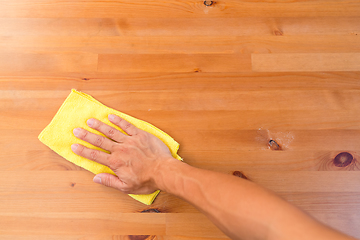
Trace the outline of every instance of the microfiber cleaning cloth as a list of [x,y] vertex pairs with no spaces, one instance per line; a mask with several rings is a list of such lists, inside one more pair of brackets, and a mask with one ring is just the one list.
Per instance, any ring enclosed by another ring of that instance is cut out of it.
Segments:
[[[104,173],[108,173],[116,175],[111,169],[106,166],[77,155],[71,149],[71,144],[78,143],[90,148],[100,150],[106,152],[108,151],[96,147],[86,142],[75,137],[73,133],[74,128],[80,127],[94,133],[106,136],[87,126],[86,121],[91,118],[95,118],[117,129],[126,134],[122,129],[108,121],[108,114],[114,114],[122,118],[131,123],[138,128],[150,133],[154,135],[164,142],[169,148],[173,157],[179,160],[183,160],[177,153],[179,145],[174,139],[164,132],[152,125],[144,121],[135,118],[108,107],[96,100],[91,96],[73,89],[60,108],[55,116],[47,127],[42,131],[38,137],[40,141],[46,145],[51,149],[69,161],[95,174]],[[145,195],[136,195],[128,194],[133,198],[147,205],[152,203],[160,191],[158,190],[153,193]]]

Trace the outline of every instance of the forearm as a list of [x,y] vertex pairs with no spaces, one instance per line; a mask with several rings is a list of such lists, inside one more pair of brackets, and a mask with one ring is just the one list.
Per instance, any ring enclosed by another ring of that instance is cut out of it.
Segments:
[[312,239],[328,237],[325,239],[338,239],[346,237],[322,225],[311,218],[295,207],[278,197],[274,194],[251,182],[240,178],[215,172],[195,168],[180,162],[170,161],[166,164],[163,164],[159,170],[157,175],[156,182],[160,189],[175,195],[191,203],[201,211],[218,227],[229,236],[234,239],[301,239],[303,238]]
[[184,199],[192,204],[205,214],[217,226],[225,233],[233,239],[318,239],[347,239],[347,237],[320,224],[299,210],[272,193],[251,182],[232,176],[195,168],[172,158],[169,149],[161,140],[150,134],[137,128],[118,116],[109,115],[109,121],[123,129],[126,135],[114,128],[95,119],[90,119],[86,122],[90,127],[104,134],[106,138],[79,128],[74,129],[75,136],[97,147],[100,147],[108,152],[96,150],[75,143],[71,147],[76,154],[107,166],[115,172],[116,176],[108,173],[100,173],[95,176],[94,182],[118,189],[124,193],[141,194],[153,193],[157,188],[166,191]]

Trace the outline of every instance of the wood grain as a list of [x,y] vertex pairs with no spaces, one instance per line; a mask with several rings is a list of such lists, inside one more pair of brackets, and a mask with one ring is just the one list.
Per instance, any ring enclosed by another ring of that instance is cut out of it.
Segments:
[[251,63],[250,55],[246,54],[234,55],[236,54],[198,54],[194,55],[180,54],[176,54],[161,54],[151,55],[143,54],[130,55],[124,54],[118,55],[114,54],[106,55],[99,55],[98,66],[98,71],[101,72],[169,72],[203,72],[201,71],[210,72],[236,72],[249,71],[251,68]]
[[[359,52],[359,45],[360,41],[356,34],[357,31],[350,31],[347,33],[336,35],[330,34],[331,38],[327,35],[287,35],[283,32],[281,36],[272,35],[248,36],[211,36],[207,37],[203,36],[176,36],[120,36],[100,36],[35,36],[7,37],[0,39],[0,46],[9,51],[13,51],[15,55],[20,51],[36,52],[45,47],[55,53],[64,51],[71,52],[77,49],[76,51],[100,54],[104,55],[105,60],[110,57],[105,55],[114,54],[118,56],[125,53],[127,58],[129,54],[137,54],[141,51],[141,57],[152,57],[156,60],[159,54],[179,54],[194,55],[204,61],[213,54],[226,55],[229,59],[234,58],[248,57],[252,53],[260,54],[277,53],[287,53],[298,54],[300,50],[303,53],[350,53],[354,51]],[[185,64],[187,59],[180,57],[177,61]],[[269,32],[274,31],[270,27]],[[203,72],[209,72],[204,69]],[[152,54],[155,56],[148,56]]]
[[[185,17],[167,18],[159,17],[149,19],[145,17],[127,18],[113,18],[108,16],[105,18],[97,18],[93,17],[89,18],[58,18],[54,17],[44,18],[0,18],[0,33],[8,37],[18,35],[32,37],[36,37],[40,40],[44,40],[48,37],[52,36],[54,41],[47,44],[56,44],[55,38],[62,37],[73,38],[73,42],[68,42],[65,44],[74,44],[77,37],[86,37],[90,40],[97,37],[102,37],[103,41],[111,37],[118,37],[117,40],[121,40],[120,36],[123,38],[136,36],[149,39],[154,36],[162,36],[157,40],[161,41],[165,36],[172,37],[175,41],[179,36],[186,37],[190,40],[191,36],[196,37],[202,36],[206,39],[212,39],[212,37],[216,37],[225,39],[228,36],[262,36],[264,37],[275,36],[283,37],[288,36],[295,36],[299,37],[310,36],[333,36],[327,40],[334,40],[333,37],[337,35],[346,36],[356,36],[360,29],[358,22],[360,21],[360,17],[282,17],[276,16],[276,18],[262,17],[215,17],[189,18]],[[13,40],[23,40],[13,38]]]
[[[35,2],[29,2],[25,0],[20,0],[15,3],[7,0],[1,0],[3,10],[0,17],[7,17],[22,18],[27,17],[46,18],[57,17],[61,18],[82,17],[90,18],[95,17],[112,17],[133,18],[146,16],[150,18],[156,17],[171,18],[188,17],[193,18],[210,17],[208,16],[219,17],[285,17],[303,17],[324,16],[342,17],[347,16],[358,17],[360,10],[360,4],[356,1],[341,2],[336,0],[326,1],[311,0],[309,1],[286,1],[270,2],[255,0],[244,2],[239,2],[235,0],[221,1],[211,7],[206,7],[202,1],[194,1],[184,0],[180,1],[172,0],[163,1],[159,2],[155,0],[149,1],[145,3],[139,0],[128,0],[120,2],[116,2],[109,0],[89,2],[78,1],[80,0],[69,2],[64,0],[53,2],[49,2],[45,0],[39,0]],[[273,3],[277,3],[275,7]]]
[[[322,0],[294,1],[227,0],[213,2],[212,6],[205,6],[203,1],[175,0],[130,1],[0,0],[0,239],[25,239],[56,240],[60,239],[165,240],[223,240],[228,238],[191,205],[162,191],[152,206],[146,206],[119,192],[93,183],[93,174],[67,161],[39,142],[37,136],[51,120],[72,88],[88,93],[106,105],[151,123],[173,136],[180,144],[180,154],[189,165],[230,174],[241,171],[248,179],[270,189],[322,222],[360,239],[360,207],[358,183],[360,179],[360,80],[360,5],[359,1]],[[275,142],[278,147],[271,147],[270,141]],[[149,209],[157,209],[149,214]]]
[[326,71],[360,71],[360,53],[325,53],[317,54],[313,53],[309,54],[302,53],[300,54],[252,54],[252,67],[253,71],[270,72],[290,72],[297,71],[301,72]]
[[77,52],[51,52],[47,51],[45,52],[37,51],[35,52],[1,52],[0,65],[0,71],[5,73],[6,72],[36,72],[40,71],[45,72],[68,72],[95,71],[97,66],[97,61],[98,56],[96,54]]
[[[173,111],[177,110],[200,111],[220,111],[226,109],[233,111],[238,110],[270,110],[274,111],[285,110],[357,110],[357,105],[360,101],[360,91],[351,89],[339,91],[329,90],[281,90],[240,91],[234,90],[232,92],[219,90],[217,91],[197,92],[186,91],[182,92],[178,91],[157,91],[155,95],[153,91],[133,91],[129,92],[123,91],[113,91],[109,90],[105,91],[92,90],[87,92],[92,95],[98,95],[101,102],[107,105],[112,104],[114,106],[124,106],[122,111],[137,110],[169,110]],[[7,103],[11,97],[17,96],[19,100],[23,102],[23,106],[44,108],[41,102],[45,100],[54,107],[60,107],[63,100],[68,94],[69,90],[47,91],[5,91],[0,90],[0,97],[4,102],[4,107],[8,108]],[[143,98],[148,99],[145,103]],[[287,101],[282,100],[287,99]]]

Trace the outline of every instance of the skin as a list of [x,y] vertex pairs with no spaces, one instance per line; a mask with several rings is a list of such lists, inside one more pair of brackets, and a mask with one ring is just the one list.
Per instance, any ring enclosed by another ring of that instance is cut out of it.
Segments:
[[229,175],[196,168],[173,158],[168,148],[161,140],[150,134],[137,128],[120,117],[113,115],[109,115],[110,122],[124,130],[127,135],[108,125],[96,119],[91,119],[87,121],[88,126],[104,134],[107,138],[79,128],[74,129],[74,135],[80,139],[110,152],[109,153],[87,148],[80,144],[73,144],[71,147],[74,153],[107,166],[113,170],[117,176],[105,173],[97,174],[92,181],[116,189],[127,194],[149,194],[159,189],[177,196],[189,202],[202,212],[220,229],[232,239],[291,239],[295,240],[300,239],[353,239],[320,223],[273,193],[250,181]]

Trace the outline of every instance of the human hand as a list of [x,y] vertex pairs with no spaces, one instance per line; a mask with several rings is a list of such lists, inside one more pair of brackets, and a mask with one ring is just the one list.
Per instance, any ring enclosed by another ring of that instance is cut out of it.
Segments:
[[121,118],[115,115],[108,115],[109,121],[116,125],[126,132],[128,136],[118,130],[96,119],[92,118],[87,121],[88,126],[104,134],[107,138],[103,136],[95,134],[81,128],[76,128],[72,131],[76,137],[105,150],[111,153],[107,153],[98,150],[90,149],[80,144],[73,144],[71,148],[73,152],[81,156],[107,166],[114,171],[117,176],[106,173],[101,173],[96,175],[92,181],[102,184],[106,186],[115,188],[127,194],[149,194],[158,189],[155,182],[154,177],[159,166],[161,164],[168,160],[174,160],[168,147],[159,139],[153,135],[138,128]]

